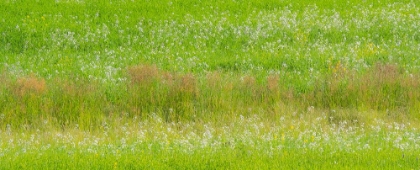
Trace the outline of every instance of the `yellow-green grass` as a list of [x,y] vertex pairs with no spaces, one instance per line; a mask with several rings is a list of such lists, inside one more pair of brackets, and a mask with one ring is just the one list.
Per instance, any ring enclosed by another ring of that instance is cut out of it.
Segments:
[[[282,76],[273,74],[266,77],[260,83],[256,77],[249,74],[228,75],[222,72],[209,72],[204,76],[189,74],[175,73],[162,70],[153,65],[142,65],[126,68],[127,83],[111,86],[100,82],[81,79],[56,79],[48,81],[41,77],[30,75],[14,79],[6,74],[2,75],[1,96],[2,103],[1,122],[2,128],[9,126],[18,127],[24,124],[37,126],[41,122],[46,119],[61,127],[78,124],[84,129],[94,129],[100,121],[119,117],[125,115],[146,119],[154,113],[168,122],[176,121],[205,121],[258,113],[263,118],[274,118],[287,114],[291,110],[286,108],[294,108],[299,112],[307,115],[308,110],[315,113],[326,113],[334,119],[335,123],[342,121],[355,121],[367,123],[376,118],[385,119],[392,119],[399,122],[418,122],[420,101],[420,82],[419,75],[415,74],[406,75],[397,65],[389,64],[377,64],[365,73],[358,73],[352,70],[347,70],[341,65],[335,66],[336,72],[322,77],[309,89],[302,91],[296,87],[291,87],[284,81]],[[363,114],[359,112],[369,112],[377,114]]]
[[244,169],[417,169],[419,153],[420,81],[419,63],[420,41],[420,2],[407,0],[347,0],[325,1],[299,0],[197,1],[191,0],[131,1],[57,0],[53,1],[5,0],[0,3],[0,150],[0,169]]
[[420,153],[418,149],[420,142],[418,135],[418,126],[407,123],[386,122],[381,120],[375,120],[368,124],[356,124],[345,121],[338,123],[330,123],[330,119],[327,114],[316,116],[310,116],[306,114],[287,115],[274,119],[262,119],[260,114],[246,116],[239,116],[226,120],[199,122],[188,121],[167,123],[160,117],[153,115],[147,120],[126,117],[122,117],[101,122],[97,130],[88,131],[82,130],[77,125],[60,129],[54,128],[55,125],[47,120],[37,129],[29,127],[25,129],[8,127],[0,132],[0,169],[136,169],[275,169],[279,168],[294,169],[415,169],[420,166],[418,158]]

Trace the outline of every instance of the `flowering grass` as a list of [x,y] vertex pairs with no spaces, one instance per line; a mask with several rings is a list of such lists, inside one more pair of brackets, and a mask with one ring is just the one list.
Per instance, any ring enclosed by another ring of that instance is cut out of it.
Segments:
[[335,2],[303,0],[294,1],[252,0],[244,2],[229,0],[223,2],[186,0],[136,1],[119,1],[57,0],[53,1],[5,0],[0,3],[0,157],[0,169],[184,169],[188,167],[192,169],[272,169],[277,168],[298,169],[419,169],[419,148],[420,89],[419,55],[420,49],[420,13],[419,2],[406,0],[339,0]]
[[[376,120],[369,125],[362,124],[358,125],[344,121],[337,124],[329,124],[329,118],[325,115],[314,117],[303,116],[296,118],[291,115],[269,120],[260,119],[261,115],[241,116],[235,117],[228,121],[224,120],[203,122],[179,122],[167,123],[161,118],[155,115],[147,120],[124,118],[102,122],[101,129],[89,132],[81,130],[77,126],[59,130],[54,128],[25,130],[8,128],[0,132],[0,157],[2,169],[41,169],[46,168],[63,169],[137,169],[141,168],[164,169],[190,168],[195,169],[235,169],[239,168],[254,169],[292,168],[307,169],[346,169],[350,168],[389,169],[415,169],[420,166],[418,149],[420,142],[418,135],[418,126],[407,124]],[[43,125],[47,127],[55,126],[46,121]]]
[[[101,121],[116,118],[124,115],[146,119],[151,115],[156,114],[167,122],[188,121],[206,121],[258,113],[265,118],[276,118],[292,111],[301,114],[305,114],[309,111],[319,114],[328,112],[328,117],[334,118],[334,123],[345,121],[368,123],[375,119],[390,119],[402,122],[418,122],[419,117],[420,95],[420,75],[415,74],[405,75],[396,64],[376,64],[373,69],[363,73],[358,73],[350,71],[342,71],[330,75],[326,75],[309,90],[301,91],[284,83],[279,75],[268,75],[263,82],[258,82],[257,78],[249,74],[241,75],[228,75],[218,72],[211,72],[202,77],[192,74],[176,73],[162,70],[153,65],[140,65],[127,68],[126,77],[127,83],[111,86],[97,81],[58,79],[48,81],[41,77],[31,75],[14,79],[6,73],[2,76],[5,83],[1,86],[3,104],[1,116],[2,127],[10,126],[19,127],[23,124],[36,126],[46,119],[62,128],[78,124],[83,130],[96,129]],[[373,114],[363,114],[359,112],[370,112]]]

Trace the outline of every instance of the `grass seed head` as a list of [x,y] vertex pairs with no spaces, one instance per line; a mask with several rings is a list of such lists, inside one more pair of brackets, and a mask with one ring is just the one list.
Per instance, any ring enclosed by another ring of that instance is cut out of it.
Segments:
[[185,93],[193,95],[197,95],[198,89],[197,90],[197,85],[195,77],[191,74],[187,74],[181,77],[180,91],[185,92]]
[[39,94],[37,95],[43,94],[46,90],[47,89],[45,79],[41,78],[37,78],[34,74],[29,75],[31,76],[19,78],[18,79],[16,83],[15,93],[20,96],[23,96],[30,93]]
[[267,85],[268,89],[272,92],[277,92],[279,88],[279,76],[277,75],[271,75],[267,77]]
[[141,66],[136,66],[128,68],[128,73],[132,83],[135,84],[149,84],[158,79],[159,73],[159,69],[154,65],[139,65]]

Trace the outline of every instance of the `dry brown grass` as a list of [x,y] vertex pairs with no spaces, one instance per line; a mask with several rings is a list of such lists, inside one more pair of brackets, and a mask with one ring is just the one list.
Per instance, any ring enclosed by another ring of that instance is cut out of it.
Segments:
[[362,81],[363,85],[368,86],[372,86],[379,87],[385,85],[394,85],[402,82],[399,81],[403,79],[403,75],[399,70],[398,66],[394,64],[387,64],[377,63],[375,65],[372,70],[371,70],[364,76]]
[[59,79],[55,79],[54,82],[56,89],[57,87],[59,91],[66,96],[71,97],[85,97],[94,93],[97,88],[98,84],[96,82],[86,81],[77,82],[68,80]]
[[132,84],[149,84],[153,82],[154,81],[159,79],[160,73],[159,69],[154,65],[141,65],[137,66],[131,67],[128,68],[128,73]]
[[270,92],[275,93],[277,93],[279,90],[279,79],[280,79],[278,75],[269,75],[267,78],[267,88],[268,88]]
[[24,96],[28,94],[33,94],[40,95],[46,92],[47,88],[46,84],[45,79],[36,77],[34,74],[30,74],[30,75],[26,77],[22,77],[17,79],[16,86],[14,89],[14,93],[19,96]]
[[177,78],[178,78],[177,75],[175,75],[169,72],[162,72],[161,70],[162,80],[161,79],[162,83],[168,86],[174,86],[175,83]]
[[254,88],[255,88],[256,84],[256,80],[255,77],[251,76],[252,75],[248,75],[244,77],[243,76],[242,83],[244,86],[244,87],[249,89],[250,90]]
[[187,74],[180,77],[180,83],[178,88],[179,88],[181,92],[191,95],[195,96],[198,95],[198,91],[196,78],[191,74]]

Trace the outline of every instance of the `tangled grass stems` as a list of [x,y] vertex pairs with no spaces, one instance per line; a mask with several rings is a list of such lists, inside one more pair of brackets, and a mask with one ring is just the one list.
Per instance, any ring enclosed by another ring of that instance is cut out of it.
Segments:
[[[277,75],[269,75],[264,82],[257,82],[252,75],[234,76],[227,76],[217,72],[211,72],[202,78],[192,74],[180,74],[162,70],[153,65],[144,65],[134,66],[127,69],[128,82],[123,86],[111,90],[99,82],[81,80],[77,81],[57,79],[52,81],[48,81],[33,74],[13,80],[3,76],[4,82],[1,97],[9,102],[2,104],[2,120],[3,127],[8,124],[15,126],[22,124],[31,124],[39,119],[48,119],[62,126],[77,124],[84,128],[94,128],[101,120],[124,115],[136,116],[146,120],[152,113],[163,117],[165,121],[202,120],[228,115],[235,116],[239,114],[251,114],[258,112],[273,116],[282,114],[279,108],[288,105],[300,108],[300,112],[306,112],[304,108],[316,108],[317,112],[328,112],[335,120],[362,121],[369,116],[356,113],[364,111],[374,111],[383,112],[381,117],[392,117],[401,120],[418,120],[419,116],[416,111],[419,107],[420,92],[418,75],[414,74],[406,75],[403,70],[396,65],[379,63],[364,73],[359,73],[350,70],[332,73],[314,85],[313,90],[297,91],[281,81],[282,77]],[[340,110],[354,110],[355,113],[344,112]]]

